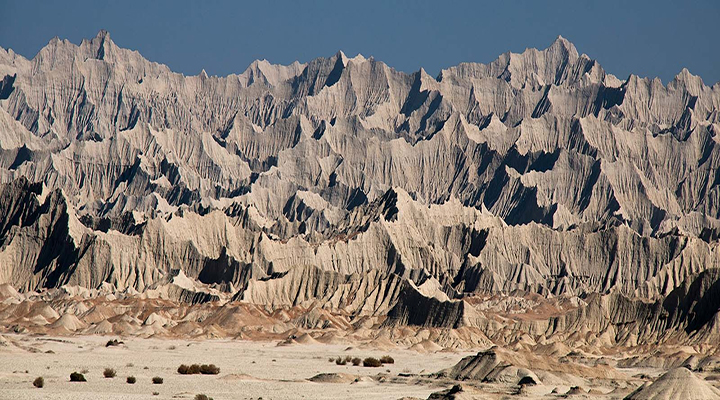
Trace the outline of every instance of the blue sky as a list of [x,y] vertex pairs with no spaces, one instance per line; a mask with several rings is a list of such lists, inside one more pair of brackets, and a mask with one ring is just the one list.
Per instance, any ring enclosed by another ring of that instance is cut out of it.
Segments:
[[55,35],[78,44],[82,38],[92,38],[101,29],[107,29],[118,45],[140,51],[148,59],[166,64],[173,70],[193,76],[204,68],[211,76],[242,72],[254,59],[266,59],[274,63],[288,64],[295,60],[305,62],[320,56],[329,56],[340,50],[351,56],[358,53],[378,59],[397,69],[411,72],[423,67],[434,76],[443,68],[467,61],[488,63],[505,51],[522,52],[526,47],[546,48],[559,34],[572,41],[579,51],[599,61],[605,69],[623,79],[631,73],[651,77],[659,76],[665,84],[685,66],[709,85],[720,81],[720,1],[530,1],[272,1],[235,2],[207,1],[89,1],[57,2],[28,0],[18,1],[0,0],[0,45],[30,58]]

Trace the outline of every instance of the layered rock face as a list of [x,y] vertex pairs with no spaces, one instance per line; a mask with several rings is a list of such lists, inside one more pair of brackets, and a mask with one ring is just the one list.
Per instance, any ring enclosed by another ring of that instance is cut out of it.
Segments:
[[[597,333],[612,331],[613,340],[644,337],[634,317],[653,322],[655,339],[664,328],[713,339],[718,280],[720,219],[720,85],[708,86],[684,69],[670,84],[633,76],[618,80],[560,36],[546,49],[504,54],[488,65],[469,63],[446,69],[435,79],[423,71],[405,74],[371,58],[336,56],[283,66],[257,60],[243,74],[224,77],[184,76],[117,46],[105,31],[78,46],[55,38],[31,60],[0,48],[0,280],[24,292],[72,284],[94,289],[109,284],[118,291],[148,291],[171,285],[170,296],[185,301],[239,300],[275,308],[314,304],[351,315],[389,315],[384,324],[491,327],[477,295],[564,297],[574,304],[540,327],[521,323],[524,332],[573,327],[582,316],[595,315]],[[533,310],[532,300],[522,299],[520,309]]]

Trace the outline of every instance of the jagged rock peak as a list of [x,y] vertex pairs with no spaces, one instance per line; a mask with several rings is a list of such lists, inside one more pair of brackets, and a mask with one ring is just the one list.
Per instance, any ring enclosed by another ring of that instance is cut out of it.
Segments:
[[567,54],[571,58],[578,58],[578,53],[574,44],[567,39],[562,36],[563,35],[558,35],[558,36],[547,49],[544,50],[547,52],[560,51]]
[[[303,293],[304,299],[355,305],[347,312],[386,312],[388,325],[478,327],[484,324],[480,306],[471,299],[481,294],[576,298],[577,313],[554,322],[571,326],[589,312],[598,333],[619,320],[605,308],[610,303],[653,324],[642,340],[664,329],[701,332],[694,337],[712,341],[714,315],[691,298],[704,296],[691,285],[717,282],[717,274],[705,273],[720,267],[720,178],[713,172],[720,170],[720,90],[709,88],[685,71],[669,86],[635,76],[622,83],[560,37],[546,49],[504,54],[488,65],[468,63],[445,69],[436,81],[422,69],[410,75],[363,56],[348,58],[344,53],[286,66],[256,60],[242,74],[225,77],[183,76],[116,45],[104,33],[78,46],[60,40],[42,49],[32,61],[0,52],[0,237],[0,278],[24,291],[72,284],[93,289],[109,283],[119,290],[162,290],[190,302],[229,297],[278,305]],[[578,299],[606,293],[606,303],[590,302],[583,309]],[[177,287],[178,270],[198,285]],[[373,289],[359,298],[351,295],[359,285]],[[681,307],[662,299],[683,299]],[[271,293],[282,288],[283,302]],[[35,186],[13,183],[23,178]]]

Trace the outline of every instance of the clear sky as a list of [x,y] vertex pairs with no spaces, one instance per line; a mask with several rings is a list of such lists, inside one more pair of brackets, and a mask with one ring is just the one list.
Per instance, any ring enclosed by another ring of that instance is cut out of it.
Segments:
[[372,1],[226,1],[71,1],[0,0],[0,45],[30,58],[54,36],[77,43],[83,38],[92,38],[101,29],[107,29],[118,46],[137,50],[150,60],[166,64],[173,70],[192,76],[204,68],[211,76],[242,72],[254,59],[266,59],[273,63],[305,62],[320,56],[330,56],[341,49],[350,57],[358,53],[378,59],[397,69],[411,72],[423,67],[434,76],[443,68],[467,61],[488,63],[505,51],[522,52],[526,47],[546,48],[559,34],[573,42],[579,51],[599,61],[605,69],[623,79],[631,73],[649,77],[659,76],[665,84],[685,66],[710,85],[720,81],[720,0],[691,1],[644,0],[568,1]]

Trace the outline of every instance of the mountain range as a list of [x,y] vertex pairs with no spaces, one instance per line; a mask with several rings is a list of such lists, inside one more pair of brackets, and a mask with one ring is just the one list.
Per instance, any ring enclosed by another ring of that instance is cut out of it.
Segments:
[[371,315],[377,324],[482,329],[489,338],[504,331],[486,311],[529,312],[542,323],[513,322],[514,331],[570,332],[584,326],[611,344],[675,340],[682,342],[718,340],[720,277],[720,84],[708,86],[685,69],[665,86],[659,79],[613,76],[561,36],[545,49],[503,54],[490,64],[464,63],[431,76],[423,70],[405,74],[371,57],[347,57],[344,53],[286,66],[256,60],[241,74],[223,77],[185,76],[115,44],[105,30],[78,45],[54,38],[32,60],[0,47],[0,282],[27,293],[75,287],[130,297],[152,292],[179,303],[244,302],[275,310],[299,305],[345,315],[349,324]]

